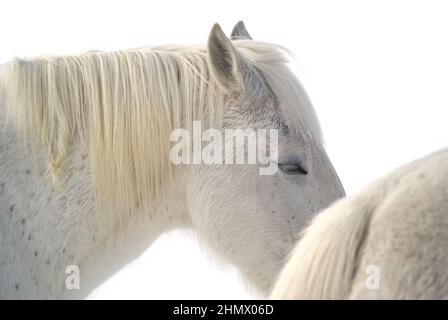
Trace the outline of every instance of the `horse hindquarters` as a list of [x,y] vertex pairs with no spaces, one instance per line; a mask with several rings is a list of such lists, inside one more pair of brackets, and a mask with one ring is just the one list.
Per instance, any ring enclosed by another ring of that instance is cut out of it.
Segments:
[[406,176],[402,178],[396,188],[387,194],[372,218],[357,272],[354,278],[354,283],[350,298],[355,299],[448,299],[448,274],[446,270],[448,263],[448,253],[446,249],[448,245],[448,152],[442,152],[430,157]]

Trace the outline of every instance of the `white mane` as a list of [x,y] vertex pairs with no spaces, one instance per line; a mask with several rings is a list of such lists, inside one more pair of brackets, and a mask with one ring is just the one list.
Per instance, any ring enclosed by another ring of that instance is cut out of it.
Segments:
[[[147,206],[151,200],[166,194],[175,179],[174,168],[169,159],[170,134],[174,128],[189,128],[193,120],[201,120],[220,129],[220,122],[228,100],[224,93],[210,75],[205,46],[165,46],[112,52],[90,52],[71,56],[45,57],[34,59],[17,59],[10,63],[5,74],[6,93],[10,116],[17,123],[20,133],[32,144],[44,145],[48,148],[51,159],[50,169],[54,174],[61,166],[71,143],[77,142],[89,156],[94,186],[98,197],[107,203],[122,204],[131,211],[136,205]],[[263,73],[281,100],[287,119],[297,119],[317,139],[321,139],[319,124],[306,94],[287,66],[283,49],[273,45],[254,41],[234,41],[235,45],[250,62]]]

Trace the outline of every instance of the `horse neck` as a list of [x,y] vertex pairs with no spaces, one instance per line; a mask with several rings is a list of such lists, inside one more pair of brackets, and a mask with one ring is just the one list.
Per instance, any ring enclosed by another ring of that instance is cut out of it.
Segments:
[[[43,147],[32,151],[18,139],[15,126],[10,120],[6,126],[6,108],[3,95],[0,99],[0,172],[4,173],[0,176],[0,211],[11,213],[0,217],[0,232],[13,247],[4,248],[4,252],[10,252],[14,255],[3,257],[11,263],[0,271],[0,286],[12,287],[11,295],[24,297],[36,295],[33,279],[29,279],[29,269],[19,270],[18,266],[38,265],[42,262],[42,272],[33,268],[34,277],[42,284],[52,284],[56,286],[38,290],[48,290],[42,295],[50,297],[85,297],[104,280],[144,252],[160,234],[173,228],[187,226],[189,222],[182,187],[181,177],[170,194],[173,198],[157,199],[147,210],[136,210],[130,213],[99,211],[95,210],[94,192],[90,177],[88,156],[83,153],[78,143],[71,144],[68,156],[61,169],[61,180],[55,184],[48,172],[48,151]],[[65,268],[69,265],[78,265],[82,270],[82,290],[65,290]],[[14,288],[15,282],[20,282],[20,292],[16,292]],[[8,279],[17,274],[18,279]],[[30,250],[36,255],[29,255]]]

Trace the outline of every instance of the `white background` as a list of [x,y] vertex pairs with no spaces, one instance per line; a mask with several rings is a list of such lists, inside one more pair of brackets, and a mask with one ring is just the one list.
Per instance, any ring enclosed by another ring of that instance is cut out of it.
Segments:
[[[241,1],[170,1],[166,0],[150,1],[43,1],[2,1],[0,3],[0,64],[16,56],[31,56],[50,53],[72,53],[92,49],[121,49],[170,43],[205,43],[212,24],[218,21],[228,34],[236,22],[242,18],[253,38],[280,44],[292,50],[299,61],[298,74],[313,102],[321,121],[330,156],[349,194],[373,179],[410,160],[448,145],[448,1],[315,1]],[[131,264],[95,291],[90,298],[247,298],[254,297],[243,285],[235,269],[217,264],[201,249],[194,237],[184,232],[175,232],[162,237],[138,260]]]

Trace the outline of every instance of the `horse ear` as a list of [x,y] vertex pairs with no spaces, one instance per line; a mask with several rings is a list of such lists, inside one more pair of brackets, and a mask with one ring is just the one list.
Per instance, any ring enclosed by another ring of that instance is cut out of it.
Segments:
[[263,80],[253,66],[245,60],[243,56],[238,51],[224,33],[219,24],[215,24],[212,29],[208,41],[208,59],[212,74],[225,91],[234,96],[240,96],[247,93],[252,94],[261,94],[265,87]]
[[252,38],[248,32],[243,21],[238,21],[233,30],[231,34],[231,39],[234,40],[252,40]]

